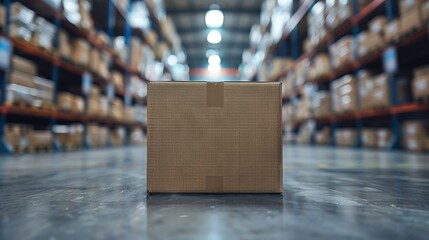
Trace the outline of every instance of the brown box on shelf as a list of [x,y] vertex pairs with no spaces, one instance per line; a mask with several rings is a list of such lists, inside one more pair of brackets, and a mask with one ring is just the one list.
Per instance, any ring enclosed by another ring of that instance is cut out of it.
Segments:
[[377,147],[378,142],[377,135],[377,131],[376,129],[368,128],[364,128],[362,131],[362,142],[364,147],[369,148],[373,148]]
[[383,47],[384,45],[384,40],[383,40],[381,35],[372,32],[366,31],[362,31],[358,36],[357,40],[358,42],[358,56],[361,57],[365,56]]
[[109,102],[107,97],[105,96],[100,96],[99,101],[100,106],[99,115],[104,118],[108,116],[109,106]]
[[16,55],[15,54],[12,58],[12,70],[13,70],[25,73],[29,75],[30,76],[36,76],[37,74],[37,67],[35,63],[31,61]]
[[429,65],[425,65],[414,69],[413,74],[414,72],[414,77],[419,77],[429,75]]
[[384,33],[384,37],[386,42],[393,42],[398,40],[401,32],[400,25],[400,20],[396,19],[390,22],[385,25]]
[[92,97],[99,97],[101,91],[99,87],[95,86],[92,86],[90,89],[90,93],[88,94]]
[[422,28],[421,10],[419,9],[415,9],[401,16],[400,21],[400,25],[401,35],[404,35],[418,29]]
[[96,97],[89,97],[88,100],[88,105],[87,114],[90,116],[100,116],[100,112],[101,104],[98,98]]
[[428,134],[428,124],[422,121],[416,121],[405,121],[402,127],[402,135],[405,136],[421,136],[426,137]]
[[142,43],[140,42],[139,38],[135,37],[132,37],[131,40],[131,59],[130,57],[131,67],[134,69],[138,69],[143,57],[142,47]]
[[346,146],[350,147],[354,145],[356,143],[357,137],[357,132],[355,129],[351,128],[342,128],[344,129],[339,129],[335,132],[335,136],[336,144],[339,146]]
[[308,78],[311,82],[319,79],[317,78],[326,77],[330,74],[330,62],[329,55],[325,53],[320,53],[315,56],[310,68],[308,71]]
[[380,148],[386,148],[390,147],[393,138],[393,134],[391,130],[386,128],[379,128],[381,129],[377,129],[377,147]]
[[289,58],[285,58],[277,57],[272,60],[272,65],[271,72],[270,76],[276,76],[285,71],[290,69],[292,66],[293,61]]
[[384,36],[384,30],[387,23],[387,18],[384,16],[376,16],[378,17],[374,17],[368,24],[369,31],[376,34]]
[[421,5],[426,1],[424,0],[400,0],[400,12],[401,16],[402,16],[410,12],[421,9]]
[[28,87],[33,88],[37,87],[36,86],[33,80],[35,77],[34,75],[30,75],[26,73],[14,70],[12,70],[9,77],[9,83],[12,83]]
[[33,130],[29,132],[27,137],[28,141],[28,146],[30,149],[45,148],[50,148],[52,143],[52,135],[51,131],[47,130]]
[[60,30],[59,35],[59,51],[60,55],[66,58],[70,58],[71,54],[71,50],[70,41],[68,33],[63,30]]
[[373,94],[372,94],[374,87],[374,83],[372,80],[372,73],[366,70],[362,70],[357,73],[357,78],[359,79],[358,84],[359,99],[360,103],[360,108],[363,109],[367,109],[371,107],[372,107],[373,101]]
[[72,48],[71,59],[75,62],[77,63],[85,66],[88,65],[89,58],[89,54],[90,48],[89,44],[86,40],[82,39],[74,39],[72,42]]
[[6,26],[6,10],[4,6],[2,5],[0,5],[0,26],[4,31],[4,27]]
[[71,107],[72,112],[79,113],[84,113],[84,101],[82,97],[74,95],[72,99],[72,109]]
[[151,30],[150,30],[146,32],[145,37],[146,40],[149,45],[154,47],[154,45],[155,47],[158,40],[158,37],[155,31]]
[[422,75],[414,78],[412,84],[413,95],[414,99],[429,97],[429,74],[427,75]]
[[347,65],[354,61],[353,54],[353,38],[350,36],[345,36],[333,44],[332,43],[329,47],[330,58],[332,65],[334,69],[338,69]]
[[428,151],[429,151],[429,135],[427,138],[426,136],[425,143],[425,150]]
[[313,115],[317,118],[329,116],[332,112],[331,111],[331,97],[329,92],[327,91],[319,91],[314,94],[312,99],[312,103]]
[[124,91],[124,81],[123,76],[120,72],[116,71],[113,71],[111,76],[112,82],[116,90],[120,91]]
[[101,59],[100,53],[98,50],[98,49],[91,47],[89,53],[89,60],[88,65],[89,69],[90,69],[94,72],[98,74],[100,74],[100,70],[99,72]]
[[326,145],[330,143],[331,133],[330,129],[329,127],[325,127],[321,130],[316,132],[315,136],[315,140],[318,145]]
[[386,107],[390,105],[390,93],[389,88],[388,75],[384,73],[373,77],[374,84],[373,93],[373,106],[378,107]]
[[426,141],[424,137],[420,136],[413,136],[405,135],[403,145],[406,150],[416,152],[423,152],[426,148]]
[[109,46],[110,42],[110,39],[108,35],[106,35],[108,34],[102,31],[99,31],[96,36],[96,39],[99,45],[100,43],[100,45],[105,47]]
[[8,143],[15,149],[22,148],[23,146],[23,142],[20,140],[25,136],[23,133],[20,125],[16,124],[7,124],[4,130],[4,135]]
[[341,78],[332,82],[331,86],[332,92],[332,102],[333,110],[338,113],[351,112],[355,111],[357,108],[357,104],[356,99],[357,95],[356,86],[356,81],[354,76],[350,75],[346,75]]
[[[180,82],[150,82],[148,94],[148,154],[147,187],[149,193],[157,192],[250,193],[282,193],[282,168],[281,87],[279,83],[237,83],[227,82],[223,83],[203,82],[194,83]],[[193,116],[192,122],[189,121],[189,116]]]
[[32,35],[32,31],[28,27],[20,25],[16,23],[11,23],[10,26],[10,34],[9,32],[10,37],[19,39],[24,40],[28,42],[31,41]]
[[73,103],[73,96],[71,93],[65,92],[59,92],[57,98],[57,106],[59,110],[66,111],[72,111]]

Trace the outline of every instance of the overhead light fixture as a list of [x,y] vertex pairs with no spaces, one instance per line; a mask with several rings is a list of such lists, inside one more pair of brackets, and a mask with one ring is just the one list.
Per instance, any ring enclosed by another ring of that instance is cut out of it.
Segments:
[[212,30],[208,33],[207,37],[207,41],[212,44],[217,44],[221,42],[222,38],[222,37],[219,31],[217,30]]
[[222,27],[224,19],[224,16],[221,10],[217,9],[208,10],[205,16],[205,22],[207,27],[210,28],[218,28]]
[[209,64],[208,67],[209,72],[213,74],[216,74],[220,71],[221,67],[219,64]]
[[208,49],[210,50],[207,50],[205,54],[208,59],[211,55],[217,55],[217,51],[212,49]]
[[210,65],[220,65],[221,61],[221,59],[218,55],[214,54],[215,55],[211,55],[208,59],[209,66]]
[[169,55],[167,59],[167,63],[172,66],[173,65],[177,64],[178,60],[176,56],[174,55]]

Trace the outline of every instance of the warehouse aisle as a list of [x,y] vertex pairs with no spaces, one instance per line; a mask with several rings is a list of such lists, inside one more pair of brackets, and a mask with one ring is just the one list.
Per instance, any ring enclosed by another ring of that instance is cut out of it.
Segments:
[[344,149],[318,148],[289,146],[285,147],[284,156],[285,160],[284,195],[155,195],[147,198],[145,191],[145,149],[136,147],[131,148],[15,157],[0,156],[0,191],[1,239],[105,239],[109,238],[140,239],[147,237],[158,239],[223,239],[227,235],[231,240],[235,234],[242,239],[284,239],[288,236],[292,239],[382,239],[424,239],[429,232],[429,155],[423,155]]

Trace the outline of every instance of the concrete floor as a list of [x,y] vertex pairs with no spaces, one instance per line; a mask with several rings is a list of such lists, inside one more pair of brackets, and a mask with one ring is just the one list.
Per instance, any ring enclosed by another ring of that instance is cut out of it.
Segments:
[[284,148],[285,169],[284,180],[285,195],[156,195],[147,197],[145,183],[145,148],[131,148],[13,157],[0,156],[0,239],[187,239],[399,239],[429,239],[429,156],[413,154],[293,146]]

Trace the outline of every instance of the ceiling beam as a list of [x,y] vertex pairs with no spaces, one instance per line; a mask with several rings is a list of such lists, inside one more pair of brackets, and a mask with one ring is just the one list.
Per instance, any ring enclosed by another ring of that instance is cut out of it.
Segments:
[[[167,8],[166,10],[169,15],[175,15],[192,14],[203,13],[208,11],[210,9],[206,8],[188,8],[184,9],[174,8]],[[224,14],[226,13],[239,14],[249,14],[258,15],[262,12],[261,11],[258,7],[258,9],[253,9],[233,8],[222,8],[220,9]]]

